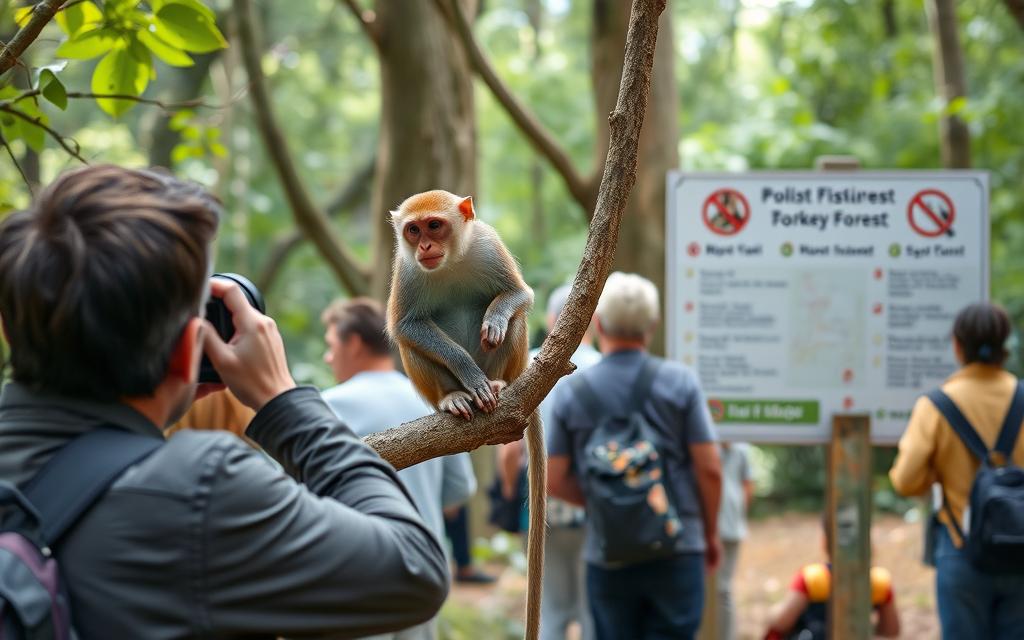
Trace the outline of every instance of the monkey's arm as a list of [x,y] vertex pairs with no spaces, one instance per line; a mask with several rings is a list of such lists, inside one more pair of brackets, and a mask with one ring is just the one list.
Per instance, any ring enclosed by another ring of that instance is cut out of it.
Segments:
[[486,411],[492,411],[497,406],[497,398],[490,386],[486,376],[467,351],[447,335],[432,320],[407,318],[397,323],[395,327],[395,336],[401,346],[411,349],[450,372],[473,398],[478,407]]
[[498,294],[491,302],[485,312],[481,328],[481,345],[484,351],[490,351],[500,346],[503,342],[507,333],[509,320],[518,313],[526,311],[533,303],[534,298],[533,291],[524,284],[523,286]]

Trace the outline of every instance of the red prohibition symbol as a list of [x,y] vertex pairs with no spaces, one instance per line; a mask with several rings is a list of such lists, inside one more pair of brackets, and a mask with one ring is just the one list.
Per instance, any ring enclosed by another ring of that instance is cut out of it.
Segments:
[[749,203],[743,194],[731,188],[724,188],[715,191],[705,200],[702,210],[702,216],[705,224],[713,233],[724,236],[730,236],[739,233],[746,225],[750,218],[751,209]]
[[913,230],[922,236],[930,238],[937,237],[944,234],[952,238],[954,234],[952,227],[955,217],[955,208],[950,198],[942,191],[935,189],[927,189],[919,192],[910,200],[907,211],[909,223]]

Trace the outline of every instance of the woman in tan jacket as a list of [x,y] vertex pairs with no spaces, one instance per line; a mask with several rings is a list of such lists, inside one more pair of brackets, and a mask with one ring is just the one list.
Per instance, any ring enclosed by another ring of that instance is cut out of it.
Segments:
[[[964,553],[961,532],[969,496],[980,462],[967,448],[947,421],[929,398],[923,397],[917,401],[899,446],[899,453],[889,474],[895,490],[904,495],[923,495],[935,482],[941,486],[945,504],[938,513],[935,550],[937,599],[944,639],[983,638],[996,640],[1024,637],[1024,575],[991,575],[977,571]],[[960,368],[940,388],[956,405],[989,449],[993,449],[1017,387],[1017,378],[1002,367],[1008,354],[1004,346],[1011,329],[1009,317],[1003,309],[993,304],[983,303],[969,306],[960,312],[954,322],[952,343]],[[1024,467],[1024,438],[1018,438],[1012,450],[1012,463]]]

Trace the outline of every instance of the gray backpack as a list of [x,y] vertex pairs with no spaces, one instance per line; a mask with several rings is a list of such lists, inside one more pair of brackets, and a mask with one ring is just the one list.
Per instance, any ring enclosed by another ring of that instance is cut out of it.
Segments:
[[68,594],[61,581],[59,568],[53,551],[63,536],[129,466],[140,461],[162,445],[164,439],[134,433],[111,427],[100,427],[75,439],[55,454],[42,470],[20,489],[8,482],[0,481],[0,640],[76,640],[77,636],[72,628]]
[[644,362],[634,383],[628,403],[622,411],[610,412],[583,376],[572,376],[569,384],[595,426],[586,437],[583,458],[579,462],[581,488],[585,496],[587,517],[605,562],[612,564],[634,564],[669,557],[675,554],[675,544],[681,533],[682,527],[667,474],[666,448],[643,412],[660,364],[658,360],[648,357]]

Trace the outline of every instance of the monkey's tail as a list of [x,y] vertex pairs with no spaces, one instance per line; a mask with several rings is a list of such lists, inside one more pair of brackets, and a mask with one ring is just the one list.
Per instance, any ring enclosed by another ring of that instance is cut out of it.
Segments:
[[527,544],[527,563],[528,583],[526,613],[526,640],[537,640],[539,634],[542,582],[544,564],[544,543],[546,532],[546,461],[546,455],[542,421],[539,412],[535,410],[530,418],[526,433],[526,439],[529,458],[528,472],[529,488],[529,524]]

